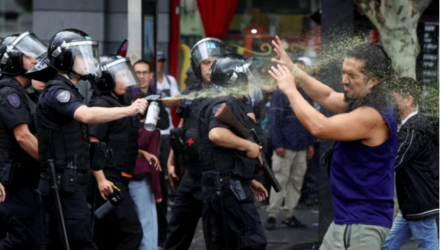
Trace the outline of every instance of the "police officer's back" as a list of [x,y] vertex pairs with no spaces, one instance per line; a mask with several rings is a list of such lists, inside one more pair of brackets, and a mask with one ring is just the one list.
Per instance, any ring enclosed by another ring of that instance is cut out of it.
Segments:
[[224,55],[216,60],[211,69],[211,79],[214,84],[219,85],[222,93],[229,91],[230,96],[209,99],[202,110],[198,127],[199,131],[201,144],[199,148],[202,174],[203,208],[203,221],[205,238],[207,249],[265,249],[266,239],[254,202],[253,191],[259,195],[267,196],[267,192],[260,184],[253,180],[257,169],[258,163],[256,159],[260,154],[258,145],[236,135],[234,130],[227,125],[216,119],[215,115],[221,105],[225,103],[237,118],[239,122],[250,130],[254,125],[253,120],[246,115],[245,106],[249,81],[254,79],[251,75],[252,60],[237,55]]
[[[194,237],[195,231],[202,212],[201,177],[200,164],[197,156],[184,149],[190,149],[192,145],[190,138],[192,132],[196,127],[198,119],[198,111],[200,107],[201,101],[188,98],[183,100],[178,112],[182,119],[178,127],[170,131],[174,140],[171,144],[175,146],[175,142],[180,140],[186,144],[176,150],[180,152],[179,160],[180,158],[179,166],[187,170],[182,176],[178,176],[182,171],[177,174],[175,166],[175,157],[179,152],[174,152],[172,149],[168,161],[168,170],[171,186],[175,188],[175,182],[181,178],[179,186],[177,189],[171,218],[169,223],[167,240],[165,244],[165,249],[188,249]],[[188,86],[182,94],[197,96],[197,93],[202,92],[210,88],[210,68],[212,64],[217,58],[225,53],[226,49],[225,45],[218,39],[214,38],[204,38],[196,43],[191,50],[191,66],[197,79],[196,83]]]

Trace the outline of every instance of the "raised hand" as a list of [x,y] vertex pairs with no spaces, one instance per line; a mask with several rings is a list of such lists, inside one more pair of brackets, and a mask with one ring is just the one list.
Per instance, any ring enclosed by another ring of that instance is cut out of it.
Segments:
[[272,66],[270,70],[268,72],[271,76],[277,83],[279,90],[285,94],[290,90],[297,87],[296,86],[295,81],[293,76],[290,71],[286,66],[279,65],[276,67]]
[[283,65],[287,67],[291,70],[295,69],[294,68],[294,64],[287,53],[286,52],[279,37],[277,36],[276,35],[274,40],[272,40],[272,45],[274,46],[274,50],[275,54],[274,58],[272,58],[272,62],[276,65]]

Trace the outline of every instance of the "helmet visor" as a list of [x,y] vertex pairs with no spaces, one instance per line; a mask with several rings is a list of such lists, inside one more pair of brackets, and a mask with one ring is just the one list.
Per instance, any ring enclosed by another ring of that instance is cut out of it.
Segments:
[[225,50],[225,46],[220,40],[212,38],[207,38],[198,42],[193,48],[191,52],[191,59],[195,62],[198,67],[202,61],[208,58],[213,57],[218,57],[224,55],[226,51]]
[[127,87],[132,86],[139,85],[139,82],[129,59],[127,58],[122,58],[121,56],[121,58],[117,60],[107,64],[106,65],[102,67],[102,71],[107,71],[112,77],[115,84],[116,85],[122,85]]
[[29,57],[34,58],[40,61],[43,57],[43,55],[47,52],[47,48],[42,41],[38,38],[32,33],[28,32],[25,32],[15,39],[12,44],[15,48],[24,54]]
[[101,77],[101,72],[99,54],[99,49],[97,41],[79,41],[75,42],[71,42],[66,45],[70,47],[73,61],[73,65],[72,70],[77,74],[82,76],[91,75],[97,77]]
[[[253,62],[252,58],[247,58],[245,62],[243,63],[241,67],[236,67],[236,72],[242,72],[246,74],[248,81],[248,82],[250,85],[258,88],[261,87],[262,83],[260,76]],[[231,78],[235,77],[234,76],[233,74]]]

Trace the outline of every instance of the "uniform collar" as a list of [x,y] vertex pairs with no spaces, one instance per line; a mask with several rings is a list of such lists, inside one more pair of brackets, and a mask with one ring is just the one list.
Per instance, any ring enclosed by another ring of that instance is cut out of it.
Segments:
[[77,88],[70,80],[63,76],[58,74],[56,74],[54,78],[54,79],[63,81],[71,87],[77,89]]
[[8,75],[4,75],[3,73],[2,78],[0,78],[0,82],[2,80],[10,80],[10,83],[13,85],[17,85],[18,88],[18,86],[23,87],[19,81],[12,76]]

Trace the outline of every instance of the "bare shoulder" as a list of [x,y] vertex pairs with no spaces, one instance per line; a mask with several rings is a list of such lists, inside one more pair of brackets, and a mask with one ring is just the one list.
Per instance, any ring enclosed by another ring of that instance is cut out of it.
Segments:
[[380,124],[385,122],[384,118],[383,117],[379,111],[371,107],[367,106],[363,106],[356,109],[349,113],[357,119],[364,122],[370,126],[380,125]]
[[372,107],[364,106],[357,109],[351,112],[355,116],[358,121],[360,126],[366,131],[368,131],[368,136],[362,141],[365,145],[372,146],[377,146],[381,144],[387,140],[390,134],[390,129],[384,118],[380,112]]

